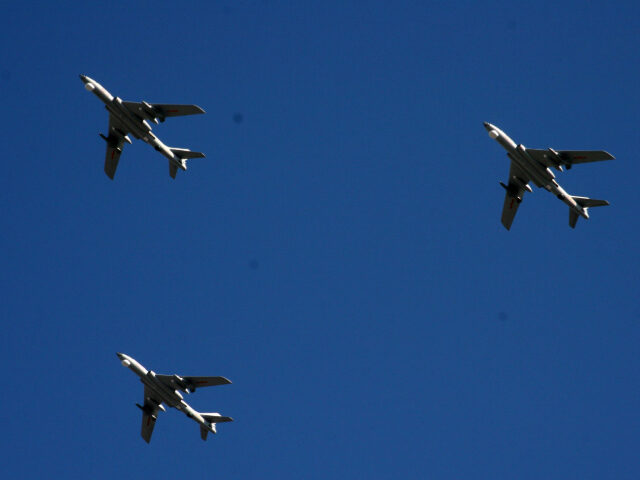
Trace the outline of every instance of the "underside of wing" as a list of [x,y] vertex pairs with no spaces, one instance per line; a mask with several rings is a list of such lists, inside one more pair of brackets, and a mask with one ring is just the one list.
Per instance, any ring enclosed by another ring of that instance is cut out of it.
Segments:
[[157,414],[160,408],[161,401],[154,398],[153,393],[145,385],[144,394],[144,403],[142,406],[138,405],[143,412],[141,428],[141,437],[148,443],[150,442],[157,418]]
[[110,179],[114,178],[127,133],[125,129],[111,114],[109,117],[109,132],[108,137],[103,137],[107,144],[104,169],[105,173]]
[[105,173],[109,178],[113,180],[115,175],[119,160],[122,150],[123,142],[119,145],[114,145],[108,144],[107,147],[105,161],[104,169]]
[[142,421],[141,434],[142,438],[148,443],[150,442],[151,438],[156,422],[157,416],[143,411]]
[[605,151],[579,151],[561,150],[557,152],[565,165],[569,168],[574,164],[578,164],[591,162],[611,160],[615,158],[612,155]]
[[503,207],[501,221],[504,227],[508,230],[510,230],[512,224],[522,199],[516,196],[511,194],[507,190]]
[[547,167],[553,167],[558,168],[564,166],[569,169],[575,164],[609,160],[615,159],[612,155],[605,151],[590,151],[554,150],[550,148],[546,150],[534,149],[526,149],[527,153],[535,160]]
[[504,227],[508,230],[510,229],[516,214],[519,206],[522,201],[525,190],[531,190],[528,186],[529,179],[527,174],[521,170],[512,159],[510,168],[508,185],[502,184],[506,191],[505,199],[503,207],[501,220]]
[[198,376],[200,377],[190,376],[166,375],[156,374],[156,378],[160,380],[169,387],[173,389],[178,389],[184,391],[188,390],[192,392],[201,387],[231,384],[231,381],[222,376]]
[[216,386],[220,385],[231,384],[231,381],[224,377],[218,376],[205,376],[201,377],[191,376],[185,376],[187,377],[182,377],[187,383],[193,387],[192,389],[210,386]]
[[202,114],[206,112],[200,107],[196,105],[170,104],[151,104],[152,107],[162,115],[165,117],[183,116],[187,115]]
[[151,120],[157,123],[158,120],[162,122],[168,117],[191,115],[205,113],[203,109],[196,105],[170,104],[165,104],[142,102],[134,102],[124,101],[123,104],[133,113],[142,119],[146,119]]

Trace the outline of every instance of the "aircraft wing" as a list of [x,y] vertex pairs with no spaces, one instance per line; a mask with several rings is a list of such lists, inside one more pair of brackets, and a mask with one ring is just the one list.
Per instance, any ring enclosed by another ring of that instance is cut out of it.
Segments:
[[510,168],[508,185],[502,184],[506,191],[505,199],[502,212],[502,218],[501,220],[504,227],[509,230],[513,222],[519,206],[522,201],[526,186],[530,180],[527,174],[512,160]]
[[107,143],[107,147],[105,159],[104,171],[109,178],[113,179],[116,171],[125,140],[125,136],[127,133],[126,128],[116,118],[109,114],[109,130],[108,135],[105,139]]
[[554,167],[565,166],[569,169],[575,164],[609,160],[615,159],[612,155],[605,151],[589,151],[557,150],[549,149],[545,150],[533,149],[528,148],[526,151],[533,159],[548,167]]
[[198,388],[209,386],[214,386],[228,384],[232,382],[224,377],[216,376],[204,376],[200,377],[190,376],[164,375],[156,374],[156,378],[160,380],[172,389],[179,389],[183,391],[187,390],[194,391]]
[[141,428],[141,435],[144,440],[149,443],[156,423],[157,415],[161,401],[154,398],[154,393],[145,386],[144,391],[144,406],[139,406],[143,412]]
[[200,107],[196,105],[168,104],[151,104],[153,108],[161,113],[164,117],[185,116],[185,115],[202,114],[206,112]]
[[181,116],[206,113],[201,107],[195,105],[173,104],[165,104],[141,102],[134,102],[124,101],[123,104],[133,113],[143,118],[156,119],[163,121],[167,117]]
[[214,386],[228,384],[233,383],[225,377],[217,376],[205,376],[203,377],[187,376],[182,378],[193,387],[189,389],[195,390],[195,388],[198,388],[210,386]]

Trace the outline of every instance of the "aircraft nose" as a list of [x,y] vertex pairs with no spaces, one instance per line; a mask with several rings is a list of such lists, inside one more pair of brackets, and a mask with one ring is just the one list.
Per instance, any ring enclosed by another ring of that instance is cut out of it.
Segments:
[[495,128],[493,125],[487,122],[483,122],[483,124],[486,130],[489,131],[494,130]]
[[117,355],[121,361],[121,363],[123,366],[129,368],[132,363],[132,359],[126,355],[122,353],[117,353]]
[[82,81],[84,85],[86,90],[90,91],[90,92],[95,90],[96,88],[96,82],[87,76],[85,75],[80,74],[79,76]]

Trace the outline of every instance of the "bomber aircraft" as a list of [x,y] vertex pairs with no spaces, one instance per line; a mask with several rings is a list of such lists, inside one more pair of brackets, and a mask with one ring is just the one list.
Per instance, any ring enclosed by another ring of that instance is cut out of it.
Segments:
[[569,169],[575,164],[614,159],[612,155],[605,151],[587,151],[555,150],[551,149],[543,150],[527,148],[523,144],[518,145],[499,128],[485,121],[484,126],[492,139],[494,139],[507,150],[507,155],[511,161],[508,184],[499,183],[506,191],[506,195],[502,215],[502,224],[509,231],[525,191],[532,192],[530,181],[540,188],[544,188],[555,195],[569,206],[569,225],[574,228],[579,217],[589,219],[588,207],[609,206],[609,201],[569,195],[556,181],[550,167],[563,172],[563,166]]
[[125,142],[132,143],[128,135],[130,132],[136,139],[141,139],[152,146],[169,160],[169,174],[174,179],[178,169],[187,170],[186,160],[192,158],[201,158],[206,156],[200,152],[194,152],[187,149],[168,147],[151,132],[151,127],[147,121],[149,120],[157,124],[163,121],[168,117],[188,115],[205,113],[203,109],[195,105],[157,104],[151,104],[144,101],[140,102],[129,102],[113,96],[99,83],[87,76],[80,74],[80,78],[88,91],[92,92],[105,103],[106,108],[109,112],[109,128],[108,135],[98,134],[107,142],[107,147],[104,171],[109,178],[113,179],[117,168],[119,159]]
[[234,419],[215,413],[201,413],[196,411],[185,402],[180,392],[191,393],[201,387],[231,384],[229,380],[223,377],[198,377],[171,375],[161,375],[147,370],[133,358],[123,353],[116,353],[123,365],[137,374],[144,385],[144,400],[143,405],[135,404],[143,413],[142,419],[141,436],[148,444],[151,438],[159,410],[166,411],[162,402],[181,411],[187,416],[200,424],[201,439],[206,440],[209,432],[216,433],[216,423],[230,422]]

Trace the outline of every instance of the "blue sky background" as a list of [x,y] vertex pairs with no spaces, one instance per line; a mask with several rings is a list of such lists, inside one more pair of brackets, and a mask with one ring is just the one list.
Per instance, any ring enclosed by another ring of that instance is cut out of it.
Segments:
[[[3,225],[0,359],[3,364],[1,460],[6,478],[299,478],[400,478],[637,479],[640,475],[638,243],[639,2],[272,2],[111,2],[62,7],[54,2],[16,2],[3,6],[0,77],[4,108],[4,168],[0,178]],[[577,167],[557,177],[567,192],[611,201],[571,231],[566,206],[540,189],[526,196],[510,233],[499,224],[509,160],[481,125],[488,120],[528,147],[609,150],[617,160]],[[172,119],[153,130],[166,144],[206,152],[172,182],[165,159],[141,141],[125,147],[114,182],[103,174],[107,114],[99,100],[83,89],[78,73],[90,75],[123,100],[199,104],[207,115]],[[118,363],[115,352],[126,352],[157,373],[227,376],[234,385],[201,390],[186,399],[199,411],[217,411],[236,418],[203,443],[197,425],[173,409],[160,417],[150,446],[139,437],[142,385]]]

